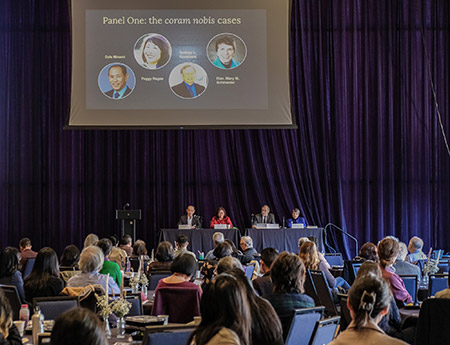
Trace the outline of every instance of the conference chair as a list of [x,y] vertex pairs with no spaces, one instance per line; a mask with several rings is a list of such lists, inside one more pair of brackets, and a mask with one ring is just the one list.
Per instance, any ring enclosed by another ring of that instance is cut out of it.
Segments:
[[305,291],[305,294],[313,298],[315,305],[318,306],[321,304],[318,296],[316,288],[313,281],[309,270],[308,269],[306,270],[304,287]]
[[334,338],[336,334],[339,325],[340,319],[339,315],[334,317],[330,318],[324,320],[318,321],[316,323],[309,345],[321,345],[330,343]]
[[[140,263],[140,258],[136,257],[130,257],[129,259],[131,268],[133,269],[133,272],[138,272]],[[142,263],[144,272],[148,271],[147,270],[148,264],[150,263],[150,259],[145,260],[145,258]]]
[[31,259],[27,259],[27,261],[26,261],[23,273],[23,279],[24,279],[31,273],[35,263],[35,259],[33,258],[29,258]]
[[444,299],[430,298],[425,300],[422,304],[417,325],[415,345],[448,345],[449,342],[448,337],[448,331],[450,328],[450,299]]
[[323,272],[316,270],[309,270],[313,282],[316,289],[319,300],[321,305],[325,306],[325,314],[328,316],[335,316],[339,314],[333,300],[332,294],[326,280]]
[[438,269],[439,269],[438,273],[449,273],[449,265],[448,261],[442,262],[442,261],[438,263]]
[[324,310],[323,306],[319,307],[298,309],[293,310],[293,315],[289,331],[286,340],[285,345],[308,345],[315,327],[317,321],[318,321],[322,318]]
[[344,265],[344,261],[341,253],[325,253],[324,256],[327,261],[331,267],[343,267]]
[[131,308],[127,316],[138,316],[143,315],[143,311],[142,296],[140,292],[138,293],[129,293],[124,296],[126,300],[132,304]]
[[255,265],[248,265],[246,266],[245,267],[245,273],[249,280],[251,280],[253,275],[253,273],[255,269]]
[[400,277],[403,281],[406,289],[411,296],[414,304],[416,304],[417,300],[418,279],[417,275],[399,275]]
[[195,325],[165,325],[163,326],[147,326],[145,329],[143,341],[143,345],[186,345],[191,334],[197,326]]
[[356,279],[357,273],[362,264],[362,262],[352,262],[352,267],[355,279]]
[[340,304],[341,311],[340,316],[341,316],[340,325],[340,331],[344,331],[352,321],[351,315],[347,305],[348,295],[346,294],[340,294],[336,295],[338,296]]
[[21,307],[21,302],[16,286],[10,285],[6,285],[0,284],[0,289],[2,289],[4,293],[10,304],[13,314],[13,320],[19,320],[19,314]]
[[157,285],[158,285],[159,280],[163,279],[170,276],[172,273],[169,271],[155,271],[150,273],[149,282],[149,290],[155,290]]
[[428,295],[429,297],[433,296],[438,292],[447,288],[448,278],[448,274],[431,274],[430,276],[429,274]]
[[58,316],[71,309],[79,307],[80,305],[78,297],[74,296],[58,296],[54,297],[41,297],[33,298],[33,311],[39,305],[40,309],[46,320],[55,320]]

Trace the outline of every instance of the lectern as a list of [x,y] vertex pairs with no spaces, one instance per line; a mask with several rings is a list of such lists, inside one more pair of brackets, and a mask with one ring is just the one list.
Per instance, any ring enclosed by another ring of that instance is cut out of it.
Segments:
[[117,219],[121,221],[121,234],[122,236],[126,235],[130,235],[133,240],[133,244],[136,240],[136,220],[140,220],[141,218],[141,210],[116,210],[116,219]]

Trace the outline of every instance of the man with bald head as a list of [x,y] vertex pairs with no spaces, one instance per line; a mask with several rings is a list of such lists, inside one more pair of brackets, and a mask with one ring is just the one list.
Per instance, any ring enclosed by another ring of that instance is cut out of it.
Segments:
[[205,91],[205,87],[199,84],[195,83],[196,75],[196,71],[194,66],[188,64],[182,67],[180,72],[184,81],[172,87],[172,90],[179,96],[183,98],[195,98],[201,95]]

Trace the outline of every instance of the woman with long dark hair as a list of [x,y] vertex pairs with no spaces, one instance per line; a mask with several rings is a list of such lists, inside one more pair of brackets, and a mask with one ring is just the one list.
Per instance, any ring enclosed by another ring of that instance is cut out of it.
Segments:
[[25,301],[25,295],[24,291],[22,274],[19,270],[19,252],[17,248],[11,247],[7,247],[0,252],[0,284],[12,285],[16,286],[19,295],[23,304]]
[[29,276],[25,278],[24,284],[25,296],[27,301],[32,302],[34,297],[47,297],[56,296],[61,292],[64,287],[64,282],[59,276],[59,268],[57,255],[53,249],[48,247],[44,247],[38,253],[32,271]]

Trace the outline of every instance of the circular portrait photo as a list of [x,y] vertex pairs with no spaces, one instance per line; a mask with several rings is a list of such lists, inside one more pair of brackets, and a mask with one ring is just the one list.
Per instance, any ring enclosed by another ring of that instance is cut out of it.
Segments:
[[243,40],[235,34],[227,33],[222,33],[213,37],[207,45],[207,55],[211,63],[218,68],[223,69],[234,69],[243,63],[247,54],[247,48]]
[[100,72],[98,78],[98,85],[103,94],[108,97],[112,99],[117,100],[123,99],[130,95],[134,89],[136,84],[135,74],[127,65],[120,63],[112,63],[105,66]]
[[185,99],[191,99],[199,97],[206,89],[208,84],[208,79],[206,71],[199,65],[194,63],[183,63],[176,66],[171,72],[169,76],[169,85],[174,93],[178,96]]
[[172,53],[172,49],[170,44],[168,40],[163,36],[159,34],[154,33],[150,33],[142,36],[136,41],[134,48],[134,56],[139,65],[147,69],[154,70],[160,69],[166,65],[169,61],[171,57]]

